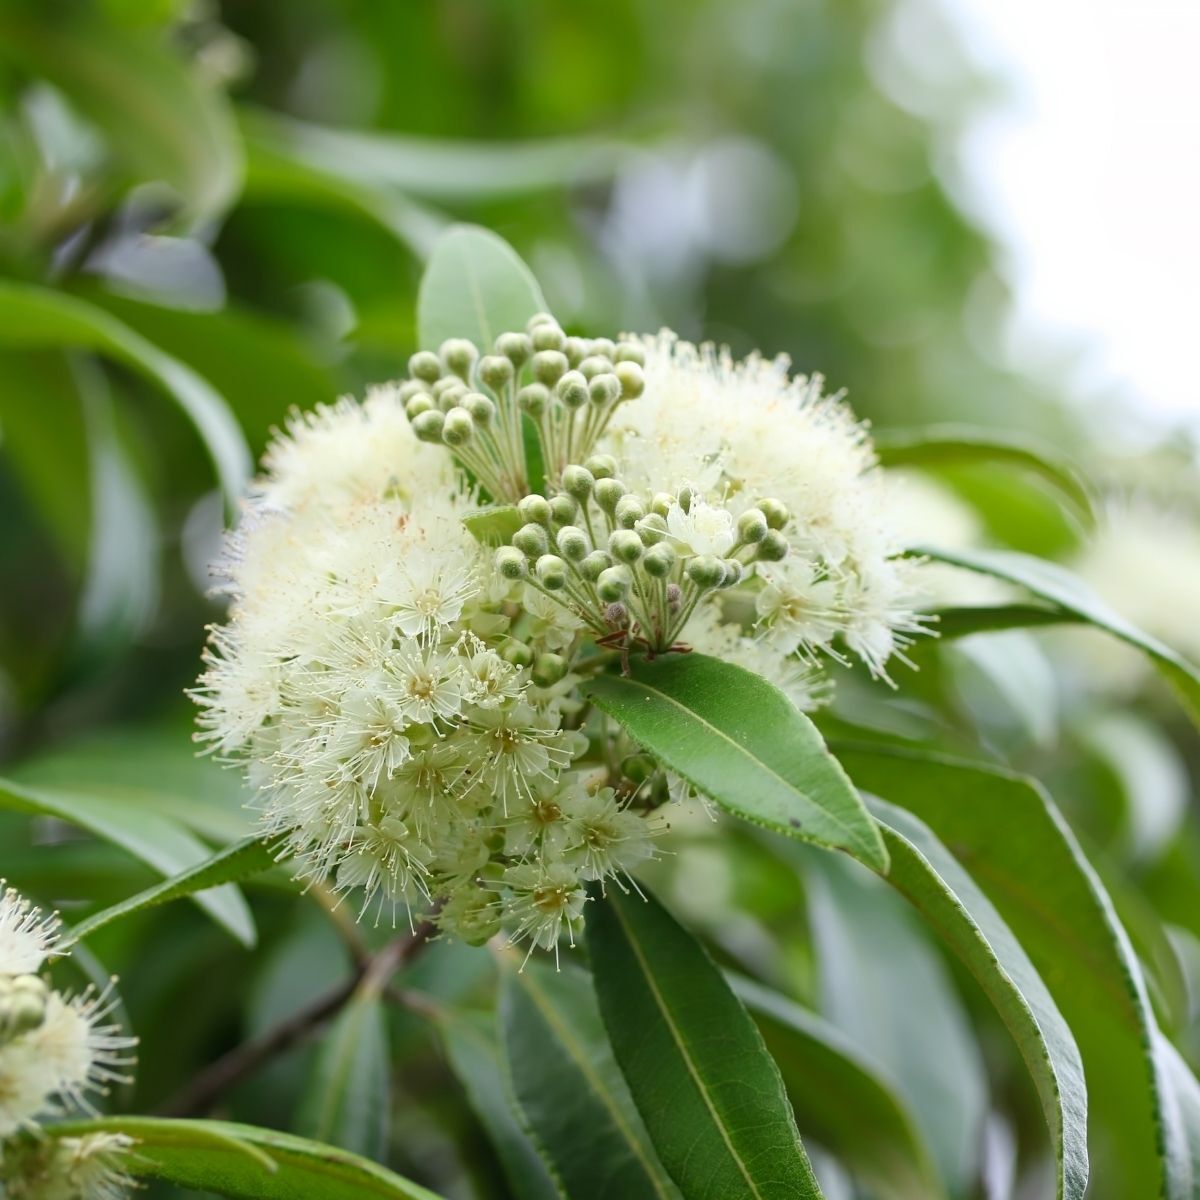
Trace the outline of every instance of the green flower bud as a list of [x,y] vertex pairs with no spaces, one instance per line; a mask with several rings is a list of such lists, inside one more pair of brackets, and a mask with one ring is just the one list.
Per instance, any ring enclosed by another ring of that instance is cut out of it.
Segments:
[[585,503],[590,496],[594,486],[595,480],[591,472],[585,467],[573,464],[565,467],[562,474],[562,484],[564,491],[581,503]]
[[411,422],[422,413],[433,410],[437,405],[434,399],[428,392],[422,391],[412,396],[405,404],[405,412]]
[[421,380],[407,380],[398,387],[397,396],[401,403],[406,405],[413,398],[418,395],[429,395],[429,385]]
[[616,475],[617,465],[615,458],[607,454],[594,454],[587,459],[584,465],[596,479],[610,478]]
[[524,578],[528,571],[526,557],[519,548],[510,545],[499,548],[495,556],[495,564],[501,576],[512,581]]
[[614,510],[614,515],[618,525],[625,529],[633,529],[641,518],[645,516],[645,509],[640,499],[632,494],[626,494],[619,499]]
[[641,366],[645,366],[645,353],[642,345],[634,341],[624,340],[615,345],[614,362],[629,362]]
[[445,415],[442,428],[442,439],[446,445],[453,447],[465,445],[471,441],[474,435],[474,423],[469,413],[461,408],[454,408]]
[[720,586],[728,588],[734,586],[741,581],[744,573],[743,565],[736,559],[728,558],[723,560],[724,578]]
[[432,383],[442,377],[442,365],[437,355],[430,351],[418,351],[411,356],[408,363],[409,373],[411,377]]
[[579,563],[587,556],[591,549],[589,541],[585,532],[576,526],[567,525],[558,531],[556,538],[556,544],[562,556],[570,562]]
[[42,979],[35,975],[19,975],[15,976],[0,976],[0,1047],[12,1040],[39,1027],[44,1023],[48,996],[48,988]]
[[577,337],[569,337],[563,348],[571,368],[578,368],[579,364],[590,354],[590,343],[585,339]]
[[446,375],[426,386],[434,396],[440,399],[449,391],[465,388],[464,382],[455,375]]
[[476,424],[482,427],[488,427],[496,416],[496,407],[493,401],[482,393],[474,392],[468,392],[460,401],[461,406],[469,413]]
[[552,522],[558,525],[566,525],[571,523],[576,517],[578,510],[578,506],[572,497],[564,493],[560,493],[551,498],[549,502]]
[[519,370],[530,358],[532,353],[532,343],[530,337],[524,333],[509,332],[501,334],[496,340],[494,347],[496,353],[504,356],[509,359],[515,369]]
[[612,558],[605,550],[593,550],[579,564],[580,573],[590,582],[595,583],[603,572],[612,565]]
[[539,655],[531,671],[532,680],[538,687],[550,687],[558,683],[566,676],[569,664],[566,658],[556,653],[544,653]]
[[649,547],[661,543],[667,536],[667,526],[664,517],[655,511],[642,517],[635,523],[634,528],[645,545]]
[[504,660],[517,667],[526,667],[531,665],[533,661],[533,653],[531,648],[524,642],[514,639],[506,643],[501,653]]
[[474,344],[467,339],[453,338],[443,342],[439,351],[441,361],[445,368],[464,380],[468,380],[473,366],[478,356],[478,352]]
[[521,388],[517,394],[517,403],[519,408],[535,420],[539,419],[544,413],[549,400],[550,393],[545,385],[538,383],[531,383]]
[[675,502],[675,498],[672,494],[665,492],[657,492],[653,497],[651,504],[651,511],[655,514],[665,519]]
[[553,387],[566,372],[569,367],[566,357],[559,351],[548,350],[535,353],[532,360],[532,370],[536,379],[548,387]]
[[616,402],[621,396],[621,385],[616,375],[612,373],[602,373],[592,377],[588,386],[589,398],[596,407]]
[[639,398],[645,390],[645,377],[641,366],[633,362],[621,362],[616,365],[615,376],[619,383],[622,398],[627,400]]
[[627,627],[629,620],[629,613],[627,607],[622,603],[618,601],[607,604],[603,613],[603,619],[610,628],[615,630]]
[[593,354],[605,357],[612,361],[614,360],[616,345],[612,339],[605,337],[598,337],[592,341],[592,352]]
[[703,555],[692,558],[688,561],[685,569],[688,576],[695,585],[703,590],[713,589],[721,586],[726,576],[725,566],[721,560],[712,555]]
[[613,603],[623,600],[628,593],[632,581],[627,567],[620,565],[607,568],[601,572],[596,582],[596,588],[599,598],[606,603]]
[[692,505],[693,500],[697,496],[690,485],[685,485],[679,489],[676,497],[676,501],[684,513],[688,514]]
[[535,572],[542,585],[549,590],[561,590],[567,583],[567,572],[566,565],[562,559],[555,555],[546,553],[542,555],[535,564]]
[[789,552],[790,547],[787,539],[775,529],[771,529],[757,546],[756,558],[768,562],[783,560]]
[[742,542],[751,543],[758,543],[766,536],[769,527],[765,515],[760,509],[752,508],[743,512],[738,519],[736,525],[738,536]]
[[769,528],[773,530],[781,530],[786,525],[790,518],[790,513],[786,506],[779,501],[771,498],[767,498],[759,501],[758,508],[763,514]]
[[481,381],[494,391],[499,391],[507,387],[514,377],[515,371],[514,366],[510,359],[502,355],[488,355],[480,361],[478,374]]
[[594,377],[603,374],[612,373],[613,364],[608,358],[592,353],[581,362],[578,369],[583,376],[590,381]]
[[568,371],[558,382],[555,389],[556,395],[568,409],[575,410],[580,408],[587,404],[589,397],[588,385],[580,373],[575,371]]
[[617,561],[633,565],[642,557],[645,549],[641,540],[636,533],[628,529],[618,529],[611,534],[609,540],[609,551]]
[[642,560],[643,567],[648,574],[655,578],[664,578],[670,574],[674,568],[677,558],[676,553],[669,543],[664,541],[650,547],[645,554]]
[[562,351],[567,339],[561,328],[555,323],[545,322],[532,329],[529,334],[533,348],[535,352],[548,351]]
[[559,324],[552,314],[545,312],[538,312],[529,318],[526,325],[526,331],[531,337],[536,327],[548,323],[554,326]]
[[445,417],[441,411],[435,409],[418,414],[412,421],[412,425],[414,432],[420,440],[435,443],[441,443],[443,426]]
[[533,559],[546,554],[549,548],[549,541],[545,528],[541,525],[530,522],[524,525],[513,535],[512,545],[528,558]]
[[450,937],[460,937],[465,944],[473,946],[482,946],[500,932],[503,914],[502,905],[494,893],[475,885],[466,885],[462,890],[454,893],[444,907],[438,918],[438,924]]
[[626,492],[625,485],[620,481],[612,477],[598,479],[595,486],[594,493],[596,501],[602,510],[610,515],[614,512],[616,504]]
[[443,413],[447,413],[452,409],[459,406],[462,400],[468,393],[465,386],[455,378],[453,387],[443,389],[437,397],[437,403]]
[[622,776],[636,784],[645,783],[657,770],[657,762],[647,754],[635,754],[625,759],[621,765]]
[[544,496],[535,493],[524,497],[518,502],[517,507],[520,514],[526,522],[532,522],[545,527],[549,524],[551,515],[549,503]]

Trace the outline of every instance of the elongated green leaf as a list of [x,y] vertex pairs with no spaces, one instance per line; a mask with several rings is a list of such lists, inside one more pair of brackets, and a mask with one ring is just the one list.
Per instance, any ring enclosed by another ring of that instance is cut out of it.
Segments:
[[602,675],[585,684],[585,695],[628,730],[632,738],[732,814],[795,838],[845,850],[876,870],[886,871],[888,857],[873,821],[838,763],[829,753],[814,725],[768,682],[739,667],[698,653],[632,663],[630,676]]
[[74,926],[62,941],[65,948],[84,939],[114,921],[142,910],[185,897],[192,896],[223,884],[239,882],[271,868],[276,862],[276,855],[257,837],[250,837],[223,849],[197,865],[97,913]]
[[341,1012],[323,1040],[305,1096],[297,1116],[297,1131],[304,1135],[377,1160],[385,1157],[390,1121],[390,1058],[388,1036],[379,990],[368,979]]
[[463,519],[463,523],[474,538],[482,544],[497,546],[506,544],[524,523],[516,506],[508,505],[484,509],[467,514]]
[[[517,1200],[561,1200],[562,1193],[551,1177],[545,1164],[518,1121],[515,1102],[505,1077],[493,1021],[483,1016],[441,1010],[435,1019],[448,1059],[456,1077],[465,1090],[472,1108],[484,1127],[503,1168],[509,1186]],[[591,1133],[580,1144],[586,1153]]]
[[371,1196],[387,1200],[440,1200],[434,1193],[354,1154],[281,1132],[225,1122],[161,1119],[129,1116],[67,1123],[46,1128],[51,1136],[81,1136],[91,1132],[123,1133],[137,1140],[136,1153],[127,1159],[127,1169],[140,1176],[164,1180],[177,1186],[244,1200],[363,1200]]
[[1052,625],[1079,623],[1082,618],[1059,607],[1046,604],[1012,604],[991,606],[968,606],[938,610],[932,614],[935,632],[943,639],[959,638],[982,632],[995,632]]
[[5,282],[0,284],[0,342],[22,347],[71,347],[94,350],[133,368],[161,386],[176,401],[198,431],[216,467],[222,485],[230,501],[238,496],[251,471],[251,458],[239,426],[222,397],[191,368],[168,355],[108,313],[78,298],[34,286]]
[[801,1131],[831,1150],[879,1200],[933,1200],[946,1195],[924,1139],[905,1103],[846,1035],[814,1013],[745,978],[730,978],[734,991],[749,1009],[782,1075]]
[[490,352],[496,337],[504,331],[523,330],[529,318],[546,307],[539,285],[523,262],[504,240],[480,226],[458,225],[447,230],[434,245],[419,290],[417,308],[420,345],[434,350],[448,337],[470,338],[484,353]]
[[652,898],[611,889],[605,898],[594,894],[587,910],[587,940],[599,1006],[613,1050],[660,1158],[686,1197],[720,1197],[725,1200],[821,1197],[821,1193],[800,1140],[780,1075],[751,1019],[701,945]]
[[502,982],[501,1015],[506,1066],[515,1097],[532,1136],[570,1200],[617,1200],[629,1196],[667,1199],[679,1195],[657,1156],[609,1047],[590,983],[585,973],[570,968],[559,973],[530,962],[520,973],[507,969]]
[[1078,471],[1051,447],[1040,445],[1025,437],[994,429],[947,424],[920,429],[897,431],[875,430],[873,439],[880,461],[886,466],[942,467],[987,463],[1017,466],[1036,474],[1052,485],[1057,491],[1089,525],[1095,521],[1090,493]]
[[1078,620],[1094,625],[1146,653],[1175,689],[1193,721],[1200,726],[1200,669],[1170,647],[1140,630],[1113,610],[1080,579],[1059,564],[1011,551],[987,550],[953,551],[922,547],[914,552],[926,557],[958,566],[1023,586],[1040,598],[1073,614]]
[[1181,1200],[1192,1195],[1192,1173],[1183,1135],[1166,1100],[1167,1084],[1151,1047],[1159,1034],[1137,958],[1106,891],[1048,796],[1033,781],[996,768],[900,747],[846,746],[838,754],[858,785],[913,813],[924,822],[975,879],[1028,954],[1079,1044],[1087,1077],[1095,1157],[1115,1195],[1145,1193]]
[[1011,1032],[1038,1091],[1056,1160],[1056,1194],[1059,1200],[1081,1200],[1088,1181],[1087,1129],[1087,1091],[1082,1062],[1072,1034],[1030,959],[987,897],[924,823],[905,810],[882,801],[872,801],[872,809],[880,820],[893,863],[887,880],[907,897],[974,975]]
[[[198,839],[172,821],[136,806],[124,804],[115,799],[73,791],[28,786],[11,780],[0,779],[0,807],[22,812],[53,816],[82,828],[122,848],[168,877],[176,876],[208,859],[211,852]],[[256,935],[253,919],[241,893],[231,883],[194,895],[194,901],[244,945],[254,945]]]
[[1186,1159],[1189,1164],[1193,1190],[1188,1192],[1179,1191],[1179,1195],[1194,1196],[1200,1185],[1200,1083],[1177,1049],[1160,1033],[1155,1037],[1154,1052],[1173,1103],[1176,1119],[1184,1134]]
[[73,101],[83,116],[101,127],[109,145],[143,181],[162,181],[172,186],[185,201],[187,213],[193,220],[217,215],[234,200],[241,182],[242,148],[225,96],[207,85],[148,31],[120,29],[81,10],[69,21],[58,20],[42,7],[6,5],[0,11],[0,53],[33,74],[49,79]]

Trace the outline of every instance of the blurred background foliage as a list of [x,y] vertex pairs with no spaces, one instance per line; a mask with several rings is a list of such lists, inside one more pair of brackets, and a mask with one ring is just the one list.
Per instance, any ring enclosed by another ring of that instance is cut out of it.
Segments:
[[[0,25],[0,760],[23,789],[118,802],[132,827],[148,812],[172,825],[183,860],[248,828],[238,781],[188,757],[186,685],[195,677],[205,624],[221,612],[205,587],[232,496],[290,406],[309,407],[401,373],[414,344],[414,299],[423,259],[440,228],[464,218],[496,229],[530,262],[563,325],[595,334],[659,328],[792,357],[799,370],[821,372],[887,438],[947,422],[1018,433],[1083,464],[1104,492],[1153,494],[1194,520],[1197,492],[1186,444],[1132,457],[1042,382],[1003,368],[989,349],[1006,297],[996,249],[956,204],[955,134],[1001,82],[975,77],[933,0],[908,0],[927,39],[918,51],[894,30],[895,4],[881,0],[613,0],[605,4],[458,0],[421,4],[313,0],[220,6],[206,0],[2,0]],[[1200,837],[1190,805],[1196,742],[1156,683],[1107,693],[1066,639],[1013,631],[918,649],[920,675],[903,670],[894,699],[849,675],[828,720],[948,748],[984,742],[991,758],[1043,776],[1076,824],[1124,912],[1170,1030],[1193,1051],[1200,947]],[[845,996],[888,984],[852,975],[874,956],[908,972],[912,1027],[876,1031],[871,1050],[900,1074],[926,1054],[958,1064],[909,1098],[957,1195],[969,1195],[982,1159],[1037,1171],[1036,1108],[976,989],[930,947],[904,910],[828,864],[797,878],[742,832],[718,855],[706,830],[664,866],[671,900],[742,965],[752,964],[851,1032],[871,1026]],[[143,1047],[136,1104],[152,1108],[224,1045],[266,1026],[345,966],[343,942],[318,904],[297,910],[270,881],[252,893],[262,951],[253,960],[198,910],[154,912],[96,939],[107,969],[119,969]],[[992,542],[1072,561],[1090,533],[1038,476],[1008,461],[924,463],[914,541]],[[451,1195],[508,1195],[485,1139],[415,1018],[393,1014],[392,1051],[405,1059],[388,1151],[394,1164]],[[124,852],[48,818],[0,812],[0,871],[44,899],[106,903],[146,885],[163,869],[127,829]],[[284,1059],[237,1094],[234,1114],[286,1127],[308,1050]],[[490,969],[484,957],[437,946],[408,983],[452,1003]],[[836,921],[858,909],[873,914],[857,956]],[[817,972],[822,944],[842,949],[845,971]],[[986,1117],[987,1138],[964,1149],[954,1133]]]

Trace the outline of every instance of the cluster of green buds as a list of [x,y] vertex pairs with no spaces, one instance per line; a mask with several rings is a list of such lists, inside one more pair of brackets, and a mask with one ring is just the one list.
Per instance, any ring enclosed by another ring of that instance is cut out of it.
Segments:
[[531,319],[525,331],[501,333],[489,353],[481,357],[473,342],[459,338],[446,340],[436,353],[426,350],[414,354],[409,362],[410,379],[401,386],[401,398],[416,435],[423,440],[446,445],[495,502],[515,502],[528,492],[531,475],[526,457],[526,424],[536,431],[545,479],[558,486],[566,465],[589,455],[621,402],[641,396],[644,386],[642,346],[634,342],[568,337],[550,314],[541,313]]
[[650,655],[687,649],[678,641],[690,616],[704,595],[742,583],[756,562],[781,561],[790,549],[781,531],[789,516],[784,504],[769,499],[735,517],[725,507],[710,504],[689,486],[647,497],[634,494],[616,476],[615,459],[599,453],[581,464],[568,464],[561,473],[561,490],[550,496],[535,494],[522,498],[516,507],[524,523],[496,553],[497,570],[508,580],[523,580],[573,612],[593,631],[599,644],[628,651],[638,647]]
[[45,1020],[49,989],[39,976],[28,974],[11,976],[0,975],[0,1047],[41,1026]]

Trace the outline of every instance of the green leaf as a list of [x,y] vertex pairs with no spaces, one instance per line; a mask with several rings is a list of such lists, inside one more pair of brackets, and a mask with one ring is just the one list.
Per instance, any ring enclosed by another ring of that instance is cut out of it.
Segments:
[[0,281],[0,343],[24,347],[72,347],[96,351],[138,371],[163,388],[176,401],[199,433],[216,467],[218,476],[229,502],[239,496],[251,470],[251,458],[239,426],[223,398],[191,368],[168,355],[108,313],[80,299],[44,288]]
[[[125,804],[114,798],[74,791],[29,786],[13,780],[0,778],[0,808],[54,817],[80,827],[116,845],[170,878],[210,859],[210,850],[178,824],[138,805]],[[239,890],[229,883],[194,895],[194,901],[243,944],[251,947],[257,938],[252,915]]]
[[570,1200],[615,1200],[635,1196],[667,1200],[679,1194],[658,1159],[611,1052],[587,974],[569,967],[560,973],[532,962],[521,971],[505,970],[502,983],[500,1012],[506,1067],[515,1098],[537,1146]]
[[1021,467],[1050,483],[1088,525],[1094,524],[1095,517],[1090,492],[1077,470],[1051,447],[1039,444],[1023,436],[992,429],[946,423],[915,430],[874,430],[873,441],[881,463],[885,466],[931,468],[982,463]]
[[65,948],[85,939],[108,924],[125,916],[181,898],[192,896],[223,884],[243,881],[275,866],[276,856],[258,837],[250,837],[228,846],[197,865],[95,914],[74,926],[64,938],[63,944]]
[[938,610],[931,614],[934,622],[933,628],[940,638],[949,640],[983,632],[995,632],[1081,622],[1081,617],[1060,607],[1043,604],[1010,604],[991,606],[967,606]]
[[945,1195],[929,1149],[906,1104],[849,1038],[824,1019],[747,978],[730,977],[730,983],[755,1020],[782,1075],[801,1131],[830,1150],[878,1200],[934,1200]]
[[882,801],[872,801],[872,809],[879,818],[891,856],[889,882],[907,897],[972,973],[1011,1032],[1037,1089],[1055,1155],[1057,1200],[1082,1200],[1088,1180],[1087,1129],[1087,1090],[1079,1052],[1069,1028],[1024,949],[984,893],[923,822],[905,810]]
[[185,201],[186,215],[194,221],[218,215],[233,202],[241,185],[242,148],[226,99],[218,90],[205,84],[169,48],[148,32],[117,29],[81,11],[65,22],[39,7],[5,5],[0,10],[0,53],[34,75],[48,79],[68,96],[82,116],[102,129],[109,145],[142,181],[160,181],[169,184]]
[[417,307],[420,346],[436,350],[445,339],[456,337],[472,340],[483,353],[490,353],[496,337],[502,332],[523,330],[529,318],[547,307],[536,279],[510,246],[495,234],[478,226],[456,225],[444,232],[434,246],[419,288]]
[[1078,620],[1094,625],[1146,653],[1175,689],[1193,721],[1200,726],[1200,670],[1177,652],[1138,628],[1114,611],[1080,579],[1061,565],[1018,552],[994,550],[942,550],[920,546],[913,553],[1023,586],[1042,600],[1061,607]]
[[480,509],[462,517],[463,523],[475,539],[485,546],[498,546],[507,544],[524,522],[517,507],[510,505]]
[[[508,1184],[517,1200],[560,1200],[562,1194],[518,1120],[510,1087],[505,1077],[493,1021],[482,1015],[456,1013],[440,1008],[435,1018],[442,1043],[454,1074],[464,1089],[472,1109],[484,1127],[503,1168]],[[586,1149],[587,1139],[581,1145]]]
[[780,1074],[752,1020],[702,946],[652,898],[614,888],[604,897],[594,894],[587,910],[587,940],[599,1006],[614,1052],[660,1158],[686,1197],[720,1197],[725,1200],[821,1197],[821,1193],[800,1140]]
[[876,870],[887,871],[887,854],[874,823],[841,767],[828,751],[813,723],[770,683],[735,665],[695,653],[632,662],[629,676],[601,675],[582,686],[586,696],[627,729],[634,740],[730,813],[792,837],[844,850]]
[[163,1180],[177,1186],[244,1200],[365,1200],[370,1196],[390,1200],[441,1200],[436,1194],[356,1155],[285,1133],[219,1121],[178,1120],[128,1116],[65,1123],[46,1127],[47,1135],[79,1137],[94,1132],[125,1133],[139,1143],[125,1165],[135,1175]]
[[298,1133],[378,1161],[385,1158],[390,1125],[390,1054],[388,1036],[379,987],[367,978],[325,1035],[296,1122]]
[[1093,1150],[1115,1195],[1154,1194],[1177,1200],[1193,1195],[1190,1162],[1184,1171],[1183,1133],[1174,1120],[1162,1068],[1151,1049],[1159,1034],[1137,958],[1109,897],[1050,798],[1031,780],[1001,769],[900,747],[839,747],[840,758],[858,785],[917,815],[977,881],[1036,968],[1077,1041],[1086,1072],[1094,1137]]

